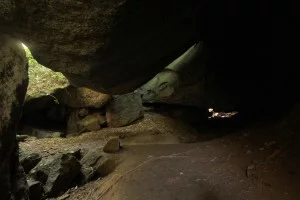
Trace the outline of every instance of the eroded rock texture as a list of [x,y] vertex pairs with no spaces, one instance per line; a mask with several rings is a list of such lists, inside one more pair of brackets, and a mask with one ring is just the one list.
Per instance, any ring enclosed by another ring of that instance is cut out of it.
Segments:
[[21,43],[14,40],[4,35],[0,35],[0,199],[6,200],[7,199],[26,199],[26,193],[24,189],[26,190],[26,181],[21,181],[24,178],[22,168],[19,168],[18,153],[18,146],[16,142],[16,126],[19,120],[28,82],[27,69],[27,62],[24,51],[21,46]]
[[[198,1],[192,0],[175,2],[170,0],[164,1],[143,1],[125,0],[99,1],[95,0],[85,1],[80,0],[74,1],[58,1],[54,0],[46,1],[31,0],[27,1],[19,0],[14,6],[10,6],[5,13],[0,13],[0,22],[10,23],[4,30],[20,38],[30,49],[34,57],[42,64],[54,70],[63,72],[70,80],[73,85],[84,86],[100,91],[110,93],[125,93],[131,91],[148,80],[192,45],[199,35],[197,31],[198,27],[196,23],[199,9]],[[14,23],[5,18],[10,15]]]

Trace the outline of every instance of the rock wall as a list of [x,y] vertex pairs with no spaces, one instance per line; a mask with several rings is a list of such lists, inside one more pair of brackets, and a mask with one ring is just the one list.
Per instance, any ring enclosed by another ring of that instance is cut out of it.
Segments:
[[[123,0],[99,1],[95,0],[59,1],[53,0],[47,1],[31,0],[27,1],[19,0],[13,6],[4,2],[0,6],[5,12],[0,14],[1,29],[17,37],[27,45],[38,62],[56,71],[64,72],[74,86],[85,86],[106,93],[128,93],[148,80],[187,49],[199,36],[196,23],[199,12],[199,4],[197,0],[163,1],[155,1],[147,0],[143,1]],[[8,20],[6,16],[12,16]]]
[[0,199],[6,200],[7,199],[26,199],[26,194],[24,188],[26,191],[26,181],[23,180],[23,173],[21,168],[19,168],[18,155],[18,145],[16,142],[16,126],[20,118],[22,106],[24,99],[28,82],[27,67],[27,61],[24,50],[22,48],[21,43],[9,38],[8,36],[0,35],[0,109],[0,183]]

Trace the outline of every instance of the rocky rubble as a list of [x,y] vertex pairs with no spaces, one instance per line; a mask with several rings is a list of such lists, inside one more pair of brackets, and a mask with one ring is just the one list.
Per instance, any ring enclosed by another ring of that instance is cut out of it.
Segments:
[[[27,180],[29,191],[29,197],[33,200],[39,200],[44,198],[55,197],[61,195],[71,187],[83,185],[97,177],[103,177],[109,175],[115,168],[117,164],[115,156],[105,153],[104,148],[92,149],[86,149],[82,152],[80,148],[71,149],[55,154],[47,156],[42,158],[40,154],[36,153],[29,153],[21,152],[20,156],[22,165],[24,168],[27,175]],[[113,147],[113,144],[117,144],[114,149],[120,148],[120,142],[114,137],[113,139],[109,140],[105,146],[107,149],[107,146]],[[118,151],[114,151],[115,154]]]

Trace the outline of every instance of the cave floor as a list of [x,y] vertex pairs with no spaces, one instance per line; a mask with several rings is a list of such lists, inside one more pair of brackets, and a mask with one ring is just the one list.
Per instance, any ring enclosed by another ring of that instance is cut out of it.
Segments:
[[[197,142],[193,141],[193,134],[185,134],[175,121],[170,122],[162,121],[162,118],[152,115],[138,125],[129,126],[131,127],[93,133],[88,133],[78,137],[62,139],[57,138],[27,141],[19,144],[22,150],[43,152],[44,156],[53,154],[64,149],[77,148],[92,148],[101,147],[109,136],[118,135],[122,138],[123,149],[118,154],[118,165],[115,171],[106,177],[91,182],[81,187],[71,189],[58,199],[83,200],[175,200],[279,200],[300,200],[300,145],[299,125],[289,118],[269,123],[256,123],[240,128],[220,137],[209,138],[197,136]],[[156,123],[162,123],[161,130],[157,133],[157,128],[153,128]],[[172,127],[177,130],[177,134],[172,134]],[[184,140],[182,135],[188,135]]]

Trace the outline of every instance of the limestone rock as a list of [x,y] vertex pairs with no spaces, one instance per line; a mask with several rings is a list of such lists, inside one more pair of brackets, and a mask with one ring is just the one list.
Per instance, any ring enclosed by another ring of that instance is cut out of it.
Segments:
[[100,130],[102,127],[106,125],[106,121],[105,117],[100,115],[99,113],[95,113],[88,115],[83,118],[80,117],[80,111],[76,111],[78,110],[71,112],[67,124],[67,133],[70,134],[80,134],[85,132],[96,131]]
[[113,138],[109,140],[105,145],[103,149],[104,152],[107,153],[115,153],[119,151],[120,151],[120,142],[119,138]]
[[165,103],[170,104],[190,106],[205,107],[204,82],[203,78],[205,66],[204,65],[204,59],[202,51],[202,44],[198,43],[190,48],[182,55],[166,67],[166,69],[159,73],[148,82],[135,91],[141,95],[144,103]]
[[115,95],[113,99],[107,106],[106,116],[109,128],[110,127],[120,127],[128,125],[137,120],[143,117],[144,113],[143,112],[142,100],[139,94],[131,93],[130,93],[122,95],[116,96]]
[[65,191],[71,184],[75,179],[80,172],[81,165],[77,159],[73,155],[69,154],[62,154],[60,155],[44,159],[33,169],[30,171],[29,176],[34,179],[39,181],[44,184],[45,194],[50,197],[59,195],[60,193]]
[[42,159],[41,155],[37,154],[39,153],[34,153],[26,154],[23,150],[20,154],[20,163],[22,166],[26,174],[30,172],[29,171],[35,167]]
[[111,95],[106,94],[94,91],[90,89],[82,87],[78,87],[78,88],[72,86],[66,87],[68,88],[58,90],[53,94],[58,100],[61,103],[73,108],[85,108],[89,107],[94,108],[101,108],[107,104],[111,99]]
[[30,200],[38,200],[42,199],[43,193],[44,192],[42,183],[38,182],[40,181],[35,181],[31,179],[29,179],[27,180],[29,188],[29,192]]

